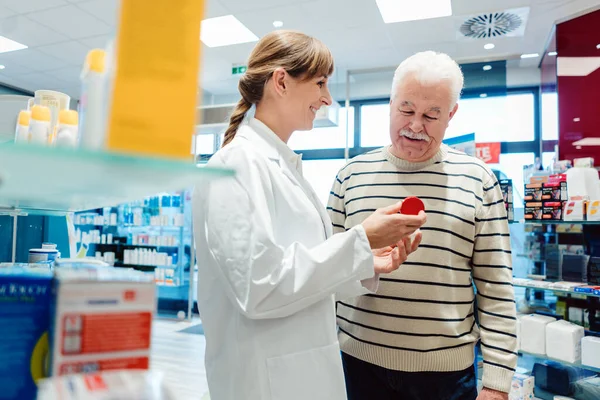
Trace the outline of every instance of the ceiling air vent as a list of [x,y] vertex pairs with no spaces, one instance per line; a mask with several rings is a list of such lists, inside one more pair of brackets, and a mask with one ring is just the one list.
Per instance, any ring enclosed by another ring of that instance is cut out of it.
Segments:
[[529,8],[516,9],[482,14],[478,15],[468,16],[462,23],[460,27],[460,34],[464,37],[477,39],[490,38],[494,38],[510,36],[523,36],[529,12]]

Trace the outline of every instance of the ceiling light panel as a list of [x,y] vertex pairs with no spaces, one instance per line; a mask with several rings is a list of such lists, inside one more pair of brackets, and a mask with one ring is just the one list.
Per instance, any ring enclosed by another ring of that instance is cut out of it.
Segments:
[[207,47],[219,47],[258,41],[258,37],[252,32],[236,18],[232,15],[225,16],[207,19],[202,21],[201,26],[201,40]]
[[0,36],[0,53],[4,53],[19,50],[26,49],[28,46],[25,45],[12,40],[7,38],[3,36]]
[[451,16],[452,12],[451,0],[430,0],[410,1],[388,0],[376,0],[377,5],[385,23],[392,23],[430,19]]

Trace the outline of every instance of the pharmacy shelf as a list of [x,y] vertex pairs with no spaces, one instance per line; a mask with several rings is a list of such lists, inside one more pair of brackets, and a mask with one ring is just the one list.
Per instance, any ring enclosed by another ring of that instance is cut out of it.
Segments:
[[595,297],[600,298],[600,292],[599,294],[580,292],[575,292],[577,291],[561,288],[557,288],[550,286],[554,283],[543,281],[532,281],[530,282],[538,282],[538,284],[534,284],[518,282],[517,283],[513,282],[513,287],[518,287],[539,290],[543,290],[555,292],[560,293],[580,296],[587,297]]
[[568,366],[579,368],[598,373],[600,373],[600,369],[594,367],[582,365],[581,363],[572,363],[552,358],[545,355],[541,355],[533,353],[525,352],[519,349],[519,355],[532,357],[538,360],[543,361],[551,361],[559,363]]
[[29,214],[64,215],[69,212],[75,212],[107,207],[142,199],[149,196],[164,192],[171,192],[193,187],[211,180],[231,176],[235,173],[231,170],[197,166],[190,162],[106,152],[97,152],[9,143],[0,145],[0,211],[4,214]]

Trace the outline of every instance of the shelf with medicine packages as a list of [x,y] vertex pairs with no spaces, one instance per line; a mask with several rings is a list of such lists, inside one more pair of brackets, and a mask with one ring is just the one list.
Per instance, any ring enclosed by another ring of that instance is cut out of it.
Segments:
[[121,204],[114,208],[101,210],[105,214],[93,216],[88,213],[75,213],[75,222],[95,219],[97,223],[107,219],[116,224],[103,226],[74,224],[79,256],[93,257],[117,268],[129,268],[147,273],[152,276],[158,287],[158,313],[163,316],[173,316],[189,307],[190,281],[194,279],[190,274],[191,250],[192,245],[190,191],[182,191],[151,196],[139,201]]
[[[558,395],[579,398],[574,394],[599,392],[600,382],[598,375],[600,371],[600,189],[600,181],[592,159],[583,159],[572,162],[556,162],[546,171],[535,168],[524,168],[523,209],[515,209],[510,222],[513,247],[513,283],[517,305],[519,366],[518,371],[524,373],[515,384],[528,385],[528,376],[535,380],[535,395],[539,398],[553,398]],[[505,190],[505,200],[510,200],[511,191]]]

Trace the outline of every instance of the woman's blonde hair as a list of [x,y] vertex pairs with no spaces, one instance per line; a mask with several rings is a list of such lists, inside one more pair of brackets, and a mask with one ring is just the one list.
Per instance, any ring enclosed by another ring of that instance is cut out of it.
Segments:
[[334,65],[333,56],[327,47],[317,39],[296,31],[281,30],[269,33],[260,40],[253,50],[249,58],[246,72],[240,79],[238,86],[241,97],[230,117],[229,124],[224,136],[223,147],[232,141],[246,114],[254,104],[256,104],[262,99],[265,85],[277,68],[283,68],[291,77],[303,79],[311,79],[317,76],[329,76],[333,73]]

